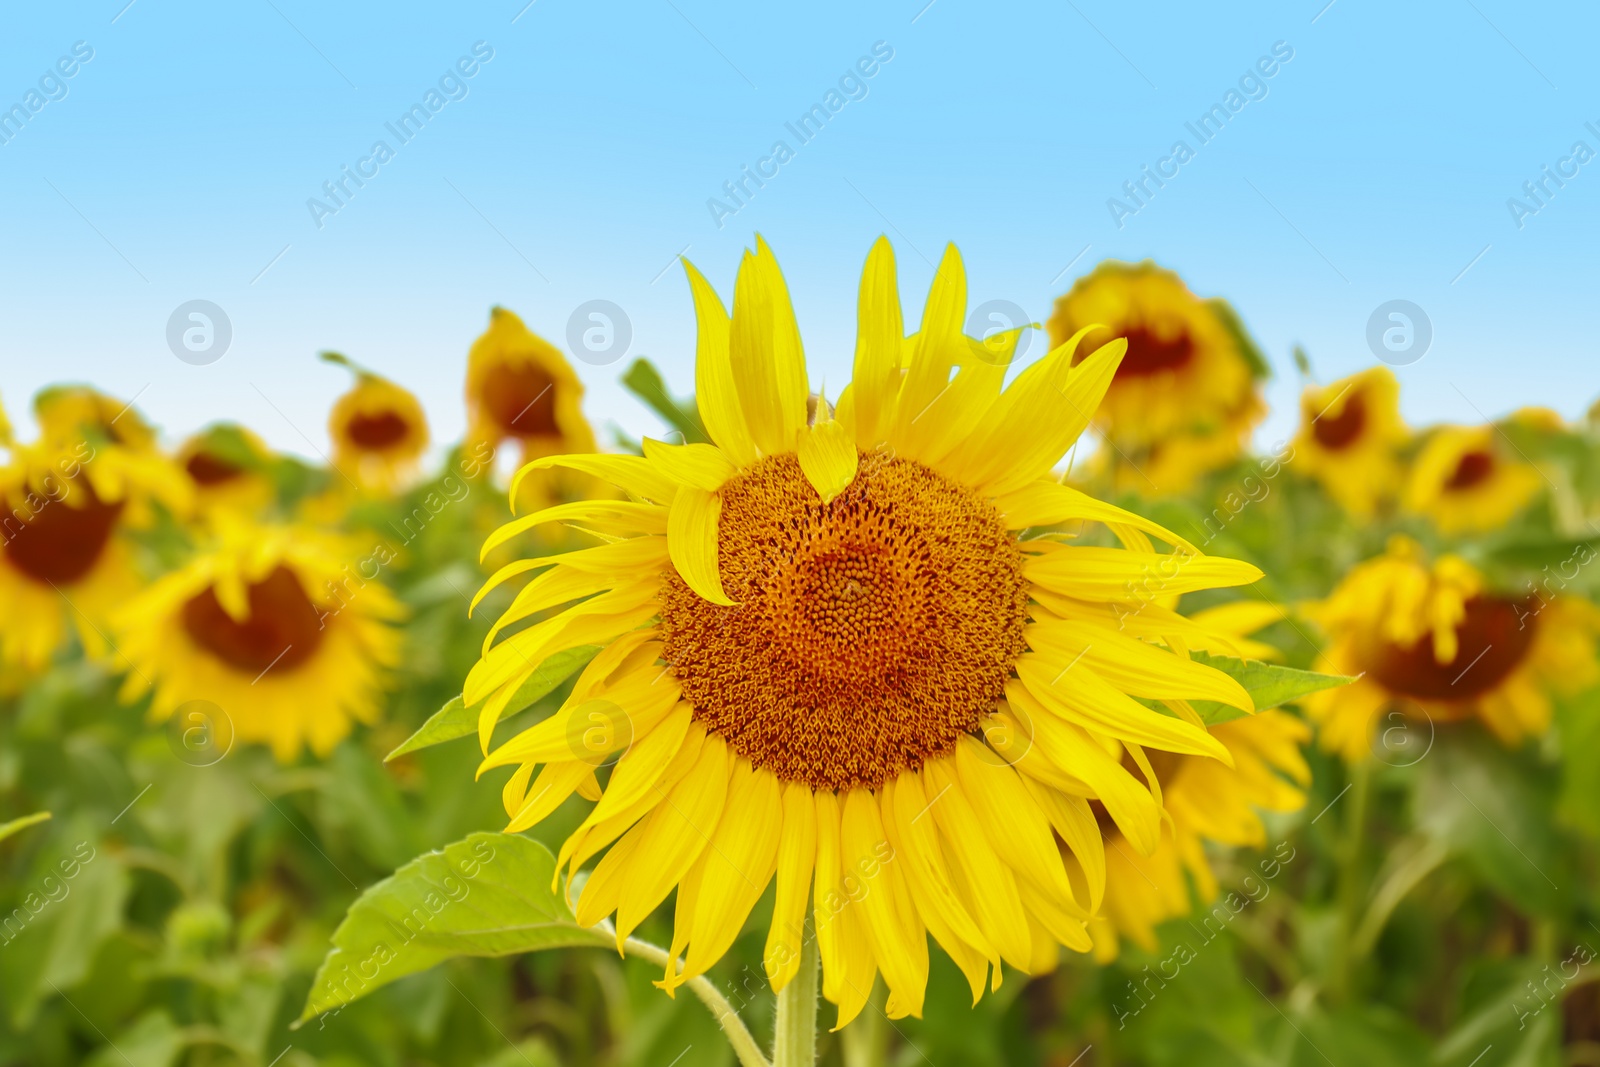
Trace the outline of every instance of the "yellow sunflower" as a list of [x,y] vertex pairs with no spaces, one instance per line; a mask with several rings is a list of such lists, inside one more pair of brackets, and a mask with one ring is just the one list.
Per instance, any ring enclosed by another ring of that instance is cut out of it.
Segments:
[[[523,464],[543,457],[596,451],[595,437],[580,408],[585,389],[568,361],[556,347],[532,332],[514,312],[495,306],[487,329],[474,343],[469,351],[466,384],[468,419],[466,445],[470,453],[483,448],[496,449],[506,441],[515,441],[520,447]],[[589,479],[568,477],[558,483],[556,471],[525,478],[524,502],[537,508],[576,491],[587,493],[594,488]]]
[[423,407],[415,395],[392,381],[361,368],[339,353],[323,352],[322,359],[351,368],[357,378],[353,386],[336,400],[329,416],[328,431],[334,447],[332,461],[335,468],[363,488],[387,493],[403,485],[414,473],[430,439]]
[[127,533],[153,516],[152,500],[181,511],[189,502],[187,488],[169,463],[155,453],[133,453],[102,438],[74,437],[60,424],[50,427],[50,435],[26,445],[4,440],[10,458],[0,469],[0,621],[0,663],[28,673],[41,670],[74,630],[88,658],[104,659],[110,651],[107,616],[141,584]]
[[77,440],[87,434],[137,452],[151,452],[157,448],[157,438],[154,430],[130,404],[85,385],[61,385],[44,389],[35,397],[34,406],[41,439],[58,443]]
[[302,527],[263,527],[235,521],[220,513],[217,541],[182,568],[156,581],[115,616],[119,647],[132,666],[120,694],[126,702],[153,691],[150,717],[159,722],[191,702],[203,702],[206,718],[222,715],[239,741],[269,744],[279,761],[292,761],[306,745],[323,757],[352,730],[353,721],[372,722],[378,717],[383,678],[400,660],[401,632],[392,624],[404,615],[400,604],[375,576],[386,561],[357,552],[357,543]]
[[1376,366],[1323,387],[1309,386],[1301,397],[1301,424],[1292,446],[1294,468],[1320,482],[1326,492],[1356,518],[1370,518],[1381,504],[1398,492],[1402,474],[1397,453],[1409,435],[1399,413],[1399,384],[1388,367]]
[[1406,509],[1427,516],[1443,535],[1449,536],[1494,530],[1507,524],[1535,498],[1543,480],[1536,467],[1519,458],[1493,425],[1473,427],[1442,427],[1432,432],[1414,461],[1405,490]]
[[214,426],[186,441],[179,450],[176,459],[194,488],[197,503],[202,510],[225,508],[251,515],[258,514],[275,500],[276,488],[263,467],[270,461],[271,451],[259,437],[244,427],[229,424]]
[[1106,260],[1058,300],[1048,325],[1053,345],[1059,345],[1092,324],[1104,324],[1110,336],[1126,338],[1128,351],[1093,422],[1110,444],[1104,461],[1115,470],[1118,483],[1145,494],[1181,492],[1202,474],[1234,460],[1242,452],[1252,428],[1266,413],[1256,385],[1267,369],[1230,307],[1220,300],[1203,301],[1193,294],[1178,275],[1147,260],[1138,265]]
[[[1117,956],[1121,936],[1151,952],[1159,949],[1154,927],[1192,912],[1191,877],[1197,900],[1206,905],[1218,897],[1218,883],[1205,850],[1205,842],[1244,848],[1262,848],[1269,842],[1257,809],[1284,812],[1301,809],[1311,774],[1300,748],[1310,738],[1310,727],[1289,712],[1269,710],[1211,727],[1210,734],[1226,746],[1233,759],[1232,768],[1213,760],[1166,753],[1151,753],[1171,833],[1150,856],[1133,848],[1097,804],[1096,810],[1105,840],[1104,905],[1090,926],[1097,961],[1108,962]],[[1073,871],[1076,882],[1089,881],[1081,865]]]
[[[963,332],[967,282],[953,246],[936,272],[908,368],[901,369],[903,330],[893,254],[881,238],[869,255],[861,283],[854,377],[835,409],[820,398],[808,418],[809,382],[789,293],[772,252],[760,240],[738,269],[731,317],[704,277],[687,268],[699,326],[695,393],[713,444],[644,443],[644,455],[547,456],[524,469],[566,466],[611,480],[632,499],[568,502],[510,522],[488,540],[486,551],[545,523],[568,522],[599,537],[600,545],[503,567],[484,588],[539,569],[495,625],[463,695],[480,713],[485,768],[516,766],[503,794],[512,832],[537,824],[576,791],[599,801],[561,849],[557,868],[574,873],[605,850],[575,905],[583,924],[614,915],[618,944],[676,888],[673,954],[687,952],[684,969],[659,983],[670,991],[724,954],[769,881],[777,886],[764,963],[775,988],[783,989],[810,950],[809,918],[840,1027],[860,1012],[881,972],[892,1017],[922,1012],[930,935],[964,971],[975,999],[1000,980],[1002,962],[1027,973],[1053,966],[1058,945],[1088,951],[1089,900],[1073,894],[1056,835],[1079,857],[1101,848],[1090,799],[1098,799],[1138,850],[1154,850],[1162,821],[1146,748],[1230,760],[1187,702],[1202,697],[1250,710],[1250,696],[1232,678],[1181,653],[1184,618],[1154,602],[1177,592],[1254,582],[1261,572],[1242,562],[1203,556],[1172,532],[1058,483],[1051,470],[1088,424],[1127,347],[1116,339],[1074,366],[1079,333],[1004,386],[1005,362]],[[516,689],[548,655],[583,644],[603,645],[557,714],[489,751],[494,726]],[[1022,540],[1017,531],[1086,521],[1107,522],[1127,547],[1082,547],[1057,534]],[[602,789],[595,770],[621,751]],[[1134,698],[1165,702],[1168,715]],[[1156,552],[1149,533],[1174,548]]]
[[1446,554],[1430,565],[1418,544],[1396,535],[1384,555],[1355,566],[1327,600],[1307,611],[1332,638],[1317,669],[1359,676],[1353,684],[1307,696],[1303,706],[1320,727],[1322,746],[1353,761],[1367,756],[1380,729],[1424,737],[1434,724],[1477,717],[1507,746],[1545,731],[1551,716],[1550,692],[1580,690],[1600,676],[1595,659],[1595,636],[1600,627],[1600,612],[1583,600],[1555,595],[1507,596],[1486,588],[1481,574],[1461,558]]

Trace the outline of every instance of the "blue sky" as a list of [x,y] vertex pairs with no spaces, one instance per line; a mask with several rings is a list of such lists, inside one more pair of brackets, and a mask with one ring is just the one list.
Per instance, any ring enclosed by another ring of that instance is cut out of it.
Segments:
[[[759,230],[779,254],[797,304],[814,381],[847,379],[859,265],[879,232],[894,240],[912,323],[945,241],[963,248],[973,301],[1009,300],[1043,322],[1053,300],[1103,257],[1152,258],[1181,272],[1197,292],[1231,299],[1277,369],[1263,445],[1291,429],[1298,383],[1288,352],[1303,343],[1323,380],[1370,365],[1366,321],[1385,300],[1412,300],[1432,320],[1433,342],[1424,359],[1399,369],[1408,418],[1468,422],[1539,402],[1575,417],[1600,394],[1594,322],[1600,159],[1578,165],[1573,143],[1600,146],[1600,87],[1592,53],[1600,18],[1592,4],[1519,5],[1506,0],[1189,4],[810,3],[788,11],[694,0],[329,6],[301,0],[243,0],[229,5],[111,0],[12,8],[0,44],[0,108],[41,103],[0,142],[0,190],[8,207],[0,306],[0,393],[16,418],[33,392],[51,381],[88,380],[138,403],[173,439],[216,418],[244,421],[276,445],[307,455],[325,447],[325,412],[348,380],[313,354],[336,347],[419,392],[441,442],[461,433],[464,354],[498,302],[561,345],[574,309],[598,298],[622,307],[633,329],[630,351],[613,365],[581,365],[592,420],[650,433],[656,421],[614,383],[634,355],[649,355],[685,393],[692,379],[693,316],[676,255],[683,250],[727,294],[741,250]],[[223,308],[234,336],[222,359],[198,367],[175,358],[165,339],[172,311],[196,298]],[[1194,153],[1120,228],[1106,202],[1167,157],[1181,139]],[[1186,129],[1274,52],[1293,56],[1240,92],[1251,97],[1206,144]],[[1547,165],[1570,174],[1519,221],[1506,204]],[[307,207],[348,166],[370,175],[332,215]],[[843,106],[804,144],[787,128],[833,90]],[[432,89],[439,110],[404,144],[387,128]],[[773,175],[730,216],[723,184],[760,165]]]

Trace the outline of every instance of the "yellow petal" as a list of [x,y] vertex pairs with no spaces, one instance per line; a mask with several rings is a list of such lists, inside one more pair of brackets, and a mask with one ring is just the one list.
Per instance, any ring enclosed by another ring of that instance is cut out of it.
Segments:
[[690,486],[713,493],[736,473],[736,468],[723,451],[713,445],[698,443],[675,445],[653,440],[647,437],[643,441],[643,450],[647,458],[676,485]]
[[712,438],[740,468],[752,463],[759,457],[741,408],[730,361],[730,320],[721,300],[701,273],[685,259],[684,264],[695,306],[698,332],[696,362],[696,402],[703,422]]
[[510,489],[511,508],[515,511],[520,484],[530,474],[553,467],[563,467],[589,474],[617,486],[632,495],[664,505],[670,503],[676,486],[647,460],[639,456],[600,454],[570,454],[538,458],[521,466],[513,477]]
[[512,817],[504,832],[517,833],[529,828],[546,818],[570,796],[584,780],[592,776],[593,767],[581,761],[547,764],[534,780],[522,805]]
[[920,921],[915,924],[919,937],[909,938],[905,918],[900,914],[892,880],[898,873],[897,856],[885,835],[876,798],[865,788],[853,788],[846,794],[841,823],[841,855],[848,885],[852,876],[860,882],[861,927],[886,982],[908,1014],[920,1016],[929,964],[925,937],[920,937]]
[[1093,670],[1082,665],[1041,659],[1030,653],[1019,657],[1014,666],[1019,680],[1007,685],[1008,698],[1021,686],[1049,711],[1078,725],[1102,732],[1112,737],[1174,752],[1213,756],[1231,765],[1231,756],[1221,742],[1193,724],[1146,707],[1102,679]]
[[833,419],[824,420],[819,417],[818,421],[801,432],[798,449],[798,460],[807,479],[820,496],[824,504],[829,503],[853,481],[857,472],[858,454],[855,442],[842,423]]
[[500,526],[486,540],[480,553],[480,561],[496,548],[517,536],[545,524],[555,522],[579,522],[607,533],[628,536],[665,532],[667,509],[654,504],[622,501],[584,500],[552,506]]
[[777,881],[773,916],[763,956],[763,965],[775,992],[781,991],[798,972],[803,943],[807,935],[805,923],[810,884],[816,860],[816,810],[809,785],[788,781],[781,786],[782,829],[777,860]]
[[1029,542],[1030,548],[1041,553],[1025,560],[1027,578],[1053,591],[1084,600],[1113,600],[1140,604],[1190,591],[1251,584],[1264,576],[1259,569],[1247,563],[1222,557],[1135,552],[1124,549]]
[[1168,544],[1198,555],[1200,551],[1186,540],[1158,524],[1050,479],[1039,479],[994,499],[994,505],[1005,518],[1008,528],[1015,529],[1037,526],[1054,526],[1076,521],[1125,524],[1160,538]]
[[727,793],[730,759],[725,743],[717,735],[709,735],[695,767],[641,823],[641,838],[629,864],[635,876],[623,887],[617,910],[616,926],[619,937],[625,939],[686,874],[708,844],[710,832],[721,818]]
[[756,252],[746,252],[737,275],[730,340],[730,359],[734,380],[750,433],[762,455],[773,455],[793,451],[798,435],[807,423],[808,387],[799,331],[784,279],[769,248],[758,236]]
[[958,249],[949,244],[933,279],[913,348],[910,365],[900,391],[887,441],[898,449],[916,433],[915,424],[930,405],[951,387],[950,376],[953,367],[968,357],[969,352],[963,326],[967,294],[964,267]]
[[683,973],[684,978],[702,974],[726,952],[739,933],[749,913],[770,881],[777,862],[780,834],[783,829],[779,782],[770,771],[753,768],[747,760],[736,757],[727,803],[707,851],[702,858],[702,875],[694,910],[694,934],[690,942]]
[[1089,802],[1085,798],[1067,794],[1024,776],[1024,784],[1057,833],[1070,849],[1083,871],[1088,884],[1089,898],[1088,911],[1098,913],[1103,899],[1106,879],[1106,861],[1102,833]]
[[723,592],[718,565],[718,526],[722,500],[717,494],[698,488],[685,487],[681,489],[670,511],[667,526],[669,555],[679,575],[694,592],[714,604],[729,605],[735,603]]
[[1030,647],[1056,662],[1080,663],[1114,686],[1134,696],[1154,699],[1211,700],[1254,713],[1254,701],[1240,683],[1226,673],[1112,630],[1079,621],[1037,622],[1027,628],[1026,635]]
[[1005,961],[1022,970],[1029,964],[1031,939],[1013,873],[995,853],[953,773],[950,759],[933,759],[923,766],[924,787],[929,795],[929,808],[940,832],[958,894],[988,940]]
[[856,910],[857,901],[853,899],[845,882],[841,854],[841,813],[837,797],[831,792],[815,793],[817,856],[813,895],[814,926],[823,972],[823,996],[838,1006],[835,1032],[857,1016],[869,999],[877,970]]
[[871,249],[861,277],[858,299],[858,328],[850,400],[856,442],[864,450],[870,450],[886,438],[887,415],[893,410],[894,399],[900,385],[900,350],[904,333],[893,251],[886,237],[880,236]]
[[1003,495],[1047,474],[1052,466],[1082,434],[1108,388],[1127,345],[1122,338],[1098,350],[1076,367],[1072,365],[1078,342],[1093,326],[1084,328],[1037,363],[1025,369],[989,410],[960,454],[961,479],[994,495]]

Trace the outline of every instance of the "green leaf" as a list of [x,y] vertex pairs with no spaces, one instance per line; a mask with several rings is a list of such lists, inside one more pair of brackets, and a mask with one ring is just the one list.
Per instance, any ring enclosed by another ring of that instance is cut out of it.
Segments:
[[[502,715],[502,719],[508,718],[547,695],[591,660],[600,650],[599,646],[586,645],[554,654],[545,660],[513,695]],[[384,758],[386,762],[408,753],[477,733],[479,712],[476,707],[468,708],[459,695],[450,700],[412,735]]]
[[[1258,711],[1278,707],[1319,691],[1347,684],[1352,681],[1351,677],[1324,674],[1250,660],[1195,651],[1192,656],[1196,661],[1228,674],[1241,684],[1251,696]],[[1209,725],[1216,725],[1247,715],[1242,710],[1212,701],[1193,701],[1193,707]]]
[[333,947],[319,968],[297,1026],[318,1015],[334,1010],[391,982],[460,956],[497,957],[559,947],[606,947],[614,942],[609,934],[577,925],[563,897],[554,892],[555,858],[543,844],[518,835],[476,832],[465,839],[419,857],[361,894],[333,935]]
[[47,811],[42,811],[20,817],[0,825],[0,841],[26,828],[50,819],[53,815]]
[[685,443],[710,442],[709,436],[702,426],[693,407],[679,402],[668,392],[661,374],[648,360],[641,358],[635,361],[621,379],[624,385],[666,421],[668,425],[682,433]]
[[1255,379],[1269,379],[1272,374],[1270,365],[1231,304],[1220,297],[1205,301],[1232,337],[1240,353],[1250,367]]

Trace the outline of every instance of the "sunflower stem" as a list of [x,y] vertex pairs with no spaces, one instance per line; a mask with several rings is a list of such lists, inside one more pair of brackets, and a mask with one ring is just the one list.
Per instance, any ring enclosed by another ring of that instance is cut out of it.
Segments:
[[[754,1038],[729,1002],[705,976],[697,976],[683,983],[696,994],[711,1012],[729,1041],[742,1067],[771,1067]],[[636,955],[657,966],[681,969],[681,962],[656,945],[631,937],[624,943],[627,953]]]
[[815,936],[802,938],[800,962],[797,972],[777,996],[777,1011],[773,1058],[773,1067],[811,1067],[817,1061],[815,1056],[817,1017],[819,1008],[818,989],[819,955]]

